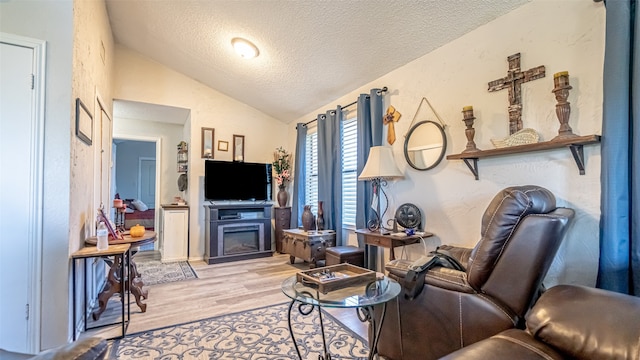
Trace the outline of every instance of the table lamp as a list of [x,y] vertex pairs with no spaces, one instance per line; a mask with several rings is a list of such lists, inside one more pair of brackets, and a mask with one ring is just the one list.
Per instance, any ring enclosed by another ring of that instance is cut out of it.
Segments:
[[[380,210],[380,190],[387,200],[387,196],[381,186],[387,186],[387,179],[402,178],[403,175],[395,164],[391,148],[383,146],[375,146],[370,148],[368,159],[363,169],[358,178],[359,181],[371,181],[375,201],[377,202],[376,211],[376,218],[371,220],[367,224],[367,228],[371,231],[380,231],[381,233],[385,231],[382,221],[386,209],[381,215]],[[387,207],[387,201],[384,206]]]

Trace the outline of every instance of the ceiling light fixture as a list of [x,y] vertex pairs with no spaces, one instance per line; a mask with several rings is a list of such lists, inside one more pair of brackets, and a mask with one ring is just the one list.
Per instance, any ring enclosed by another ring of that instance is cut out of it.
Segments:
[[242,57],[246,59],[250,59],[259,56],[259,50],[254,44],[247,40],[242,38],[232,38],[231,43],[237,53]]

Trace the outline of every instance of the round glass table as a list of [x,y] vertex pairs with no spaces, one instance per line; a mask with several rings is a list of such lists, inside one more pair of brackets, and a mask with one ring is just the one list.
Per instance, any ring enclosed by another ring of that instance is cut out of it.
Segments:
[[[377,351],[377,345],[386,311],[386,303],[396,298],[401,290],[401,286],[395,281],[378,272],[376,280],[366,283],[345,287],[324,293],[319,291],[311,284],[305,284],[298,281],[297,275],[292,276],[283,281],[281,287],[284,294],[291,299],[288,311],[288,326],[298,357],[302,360],[301,354],[291,324],[291,313],[294,306],[298,302],[298,311],[304,315],[309,315],[316,307],[318,312],[324,349],[324,355],[318,357],[322,360],[330,360],[331,356],[327,350],[322,317],[321,307],[342,308],[355,308],[361,322],[369,322],[372,329],[371,333],[369,359],[373,359]],[[373,309],[374,305],[382,305],[382,313],[378,322],[374,316]]]

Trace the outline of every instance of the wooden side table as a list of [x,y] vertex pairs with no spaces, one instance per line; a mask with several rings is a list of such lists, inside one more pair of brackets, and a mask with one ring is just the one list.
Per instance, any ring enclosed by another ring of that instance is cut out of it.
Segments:
[[283,241],[284,235],[283,230],[290,228],[291,216],[291,207],[280,207],[274,208],[275,216],[275,228],[274,230],[276,251],[279,253],[283,253]]
[[107,298],[117,292],[120,293],[122,309],[121,319],[122,329],[122,335],[115,338],[124,338],[130,319],[130,301],[128,293],[126,297],[127,303],[127,316],[125,319],[125,286],[122,285],[120,279],[125,279],[131,275],[130,266],[131,262],[130,249],[130,244],[110,245],[107,250],[98,251],[96,246],[87,246],[71,254],[72,262],[72,284],[73,333],[73,341],[77,340],[75,328],[76,324],[76,261],[82,258],[85,271],[84,281],[83,304],[82,310],[84,323],[84,331],[91,329],[109,326],[120,323],[118,322],[87,328],[87,321],[86,311],[87,301],[87,287],[86,264],[86,259],[99,257],[101,258],[113,256],[114,260],[107,276],[107,285],[109,288],[109,294]]
[[[156,232],[147,230],[142,237],[132,237],[128,234],[123,235],[123,239],[109,239],[110,246],[124,244],[129,244],[131,253],[129,259],[129,265],[131,272],[126,280],[125,285],[130,292],[134,295],[136,303],[142,312],[146,312],[146,304],[141,301],[148,298],[148,290],[143,288],[144,284],[138,271],[136,265],[134,258],[140,247],[146,244],[152,243],[156,241]],[[109,288],[105,288],[98,297],[100,308],[93,313],[94,320],[98,320],[100,316],[106,307],[106,302],[113,293]],[[97,245],[97,237],[90,237],[85,240],[85,245]],[[117,286],[119,286],[119,280]]]
[[389,234],[382,234],[379,232],[373,232],[366,229],[358,229],[354,232],[360,237],[361,235],[364,239],[365,246],[371,246],[382,247],[390,249],[390,261],[395,259],[394,247],[398,247],[418,243],[421,238],[425,238],[433,236],[433,233],[426,232],[420,236],[416,235],[408,236],[397,236]]
[[335,246],[336,236],[335,231],[331,230],[313,231],[305,231],[301,229],[291,229],[289,230],[283,230],[284,235],[283,248],[283,252],[289,254],[291,264],[295,263],[295,257],[300,258],[309,263],[309,268],[316,268],[318,261],[325,260],[325,248]]

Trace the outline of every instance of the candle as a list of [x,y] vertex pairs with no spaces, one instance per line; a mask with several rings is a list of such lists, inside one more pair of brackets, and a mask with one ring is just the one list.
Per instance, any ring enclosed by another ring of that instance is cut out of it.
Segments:
[[569,86],[569,75],[568,71],[563,71],[554,74],[554,85],[556,88],[565,87]]
[[464,106],[463,109],[462,113],[463,115],[463,121],[473,121],[473,119],[475,119],[473,112],[473,107],[471,106]]

